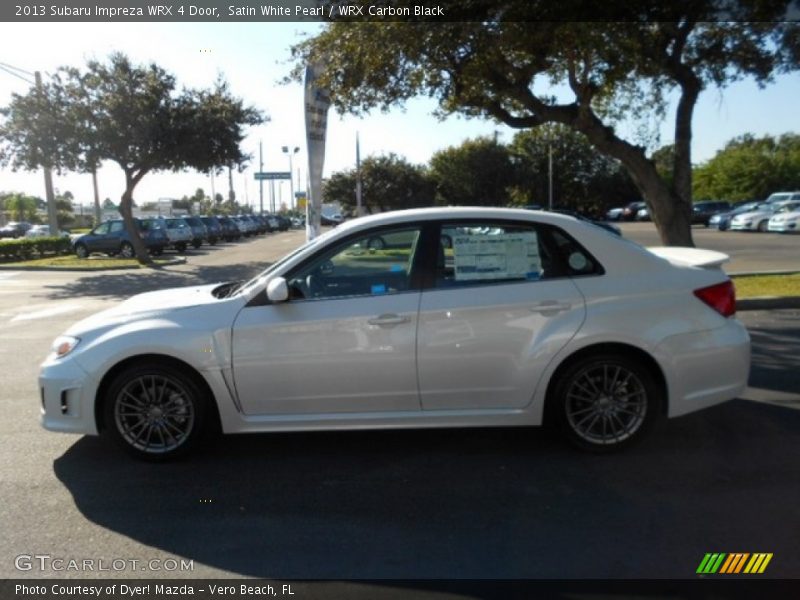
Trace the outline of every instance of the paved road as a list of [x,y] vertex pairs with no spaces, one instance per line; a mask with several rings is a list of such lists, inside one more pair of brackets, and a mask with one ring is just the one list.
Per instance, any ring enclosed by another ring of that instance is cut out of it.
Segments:
[[[715,229],[710,229],[700,226],[694,226],[692,232],[696,247],[720,251],[731,256],[731,261],[725,265],[726,272],[732,273],[769,270],[791,270],[800,271],[800,235],[785,235],[774,233],[721,232]],[[619,224],[623,232],[624,236],[645,246],[658,246],[662,244],[653,224],[648,222],[640,223],[626,223]]]
[[[132,461],[101,440],[48,433],[39,429],[36,372],[52,338],[72,322],[136,291],[245,276],[276,256],[278,245],[293,245],[291,234],[203,252],[186,265],[156,272],[72,273],[0,272],[0,364],[5,365],[2,392],[5,418],[0,421],[0,532],[0,577],[89,576],[93,573],[16,571],[13,558],[21,554],[47,554],[53,557],[138,560],[181,558],[194,560],[194,571],[169,575],[199,577],[244,576],[335,578],[417,578],[436,577],[691,578],[704,552],[774,552],[767,576],[800,576],[796,500],[800,495],[800,411],[791,409],[800,401],[800,311],[748,312],[740,315],[754,336],[752,387],[742,399],[661,425],[646,442],[624,454],[599,458],[571,451],[546,432],[533,429],[366,432],[232,436],[185,462],[154,466]],[[151,572],[127,570],[103,576],[150,576]]]

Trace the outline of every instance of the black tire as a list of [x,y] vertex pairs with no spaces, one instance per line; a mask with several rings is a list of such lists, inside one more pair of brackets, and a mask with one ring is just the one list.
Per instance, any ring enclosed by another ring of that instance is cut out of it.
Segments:
[[150,253],[154,256],[161,256],[163,253],[163,248],[159,248],[161,247],[157,248],[154,248],[150,250]]
[[758,223],[757,230],[760,232],[767,232],[768,228],[768,220],[764,220]]
[[604,354],[585,356],[570,364],[559,373],[552,392],[548,399],[548,420],[555,423],[569,442],[582,450],[598,453],[620,450],[634,444],[644,437],[662,413],[663,391],[650,369],[637,360],[622,354]]
[[385,240],[381,237],[377,236],[369,239],[367,246],[369,250],[377,250],[375,251],[383,250],[386,246]]
[[201,247],[202,243],[201,240],[193,240],[192,243],[193,248],[197,249]]
[[181,253],[185,252],[187,248],[187,244],[184,242],[179,242],[175,244],[175,246],[176,250]]
[[161,462],[190,453],[203,437],[208,420],[208,403],[210,399],[195,378],[176,368],[150,363],[143,363],[124,370],[114,378],[103,399],[104,434],[135,458],[153,462]]
[[134,249],[131,243],[127,242],[122,242],[119,253],[122,258],[130,259],[134,257],[135,255]]
[[88,258],[89,254],[88,249],[86,245],[82,243],[78,243],[75,247],[75,253],[78,258],[83,259]]

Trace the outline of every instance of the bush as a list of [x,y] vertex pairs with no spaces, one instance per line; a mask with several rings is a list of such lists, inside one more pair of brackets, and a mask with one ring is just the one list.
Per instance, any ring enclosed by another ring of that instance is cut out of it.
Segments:
[[5,261],[26,260],[34,258],[40,258],[50,254],[58,255],[72,253],[72,248],[70,238],[58,237],[46,237],[42,238],[7,240],[0,241],[0,260]]

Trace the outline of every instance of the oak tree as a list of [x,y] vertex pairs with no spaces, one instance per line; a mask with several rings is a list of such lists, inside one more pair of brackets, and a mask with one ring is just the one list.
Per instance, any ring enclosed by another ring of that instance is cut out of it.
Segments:
[[151,260],[133,222],[132,211],[134,189],[146,174],[156,171],[181,171],[189,168],[207,172],[246,161],[248,157],[240,148],[245,127],[260,124],[265,119],[260,112],[232,95],[226,83],[220,78],[211,89],[177,89],[176,78],[155,64],[135,65],[123,54],[113,53],[107,62],[89,61],[84,70],[64,66],[40,89],[34,89],[26,95],[13,95],[10,105],[1,111],[6,120],[0,125],[0,160],[16,168],[33,169],[46,166],[59,170],[93,171],[103,161],[115,161],[124,172],[125,184],[119,207],[140,263],[149,264]]
[[[292,47],[297,62],[293,75],[299,79],[308,61],[326,65],[319,82],[330,90],[334,106],[341,112],[362,113],[374,108],[388,109],[420,94],[436,98],[440,114],[456,113],[494,119],[515,128],[527,129],[558,122],[582,133],[598,150],[622,162],[648,204],[663,242],[669,245],[692,245],[690,220],[692,194],[692,117],[700,93],[711,85],[721,87],[747,76],[764,86],[776,73],[796,68],[800,59],[800,38],[796,22],[782,20],[793,0],[701,0],[682,2],[608,0],[603,3],[538,0],[462,0],[441,2],[449,22],[402,21],[377,23],[336,21],[328,23],[320,33]],[[617,128],[622,120],[655,116],[664,119],[671,92],[675,94],[674,151],[670,182],[662,178],[645,146],[635,139],[626,139]],[[338,4],[366,4],[341,0]]]

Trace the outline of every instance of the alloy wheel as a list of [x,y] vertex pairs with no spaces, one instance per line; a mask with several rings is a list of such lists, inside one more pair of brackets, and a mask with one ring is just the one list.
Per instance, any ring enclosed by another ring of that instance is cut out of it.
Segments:
[[164,454],[172,452],[185,443],[194,430],[196,418],[195,404],[190,391],[177,379],[162,374],[146,375],[132,379],[120,388],[114,400],[114,423],[119,434],[126,444],[137,451],[149,454]]
[[611,445],[621,443],[635,435],[645,421],[648,408],[648,394],[645,386],[634,371],[622,365],[603,363],[589,366],[576,373],[566,389],[565,400],[565,414],[568,425],[579,438],[592,444]]

